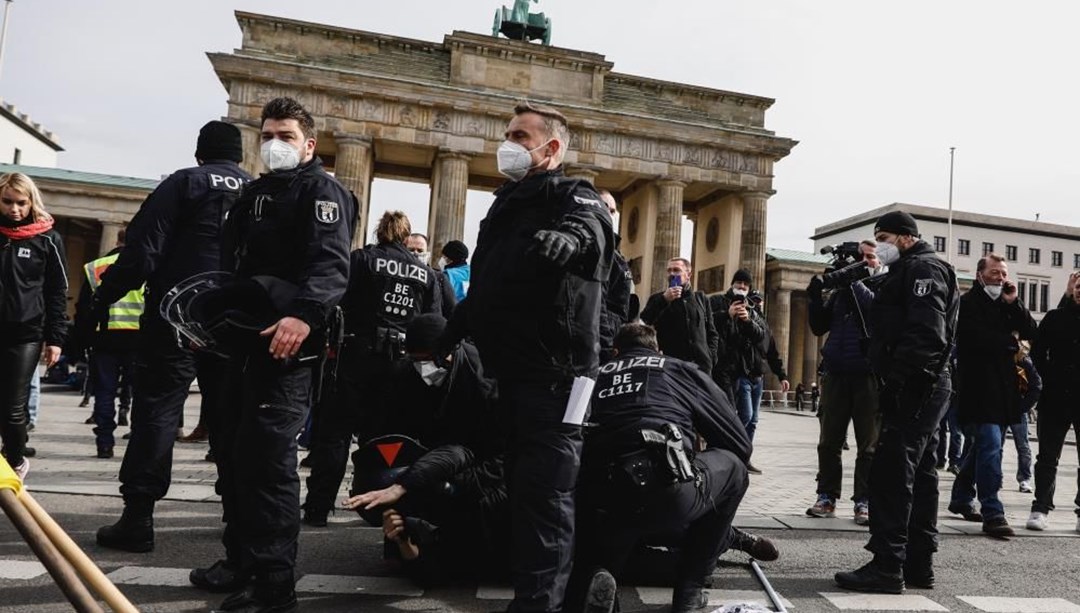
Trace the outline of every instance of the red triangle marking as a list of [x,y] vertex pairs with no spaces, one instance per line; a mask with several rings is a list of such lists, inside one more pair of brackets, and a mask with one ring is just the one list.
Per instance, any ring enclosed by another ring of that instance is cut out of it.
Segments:
[[397,456],[403,446],[403,442],[395,442],[397,443],[377,444],[376,447],[386,462],[388,467],[392,467]]

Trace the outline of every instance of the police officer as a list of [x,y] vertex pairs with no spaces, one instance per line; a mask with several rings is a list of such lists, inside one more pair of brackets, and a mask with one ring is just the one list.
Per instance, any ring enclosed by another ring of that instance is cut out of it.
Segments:
[[[303,346],[305,356],[325,344],[322,338],[330,312],[345,294],[349,273],[349,250],[355,224],[356,197],[325,171],[316,153],[315,125],[311,115],[295,100],[277,97],[262,109],[261,158],[270,171],[245,187],[225,226],[223,246],[225,265],[243,279],[268,275],[296,287],[280,319],[260,333],[270,343],[231,356],[228,367],[229,386],[219,422],[220,444],[214,444],[226,526],[223,538],[227,558],[208,568],[193,569],[190,578],[195,585],[213,591],[240,590],[224,599],[220,611],[296,611],[294,571],[300,520],[296,440],[311,405],[315,360],[297,359]],[[253,588],[242,589],[251,577]]]
[[120,489],[125,505],[119,522],[99,529],[96,540],[101,546],[133,552],[149,552],[154,546],[152,513],[155,502],[165,496],[170,486],[173,448],[190,384],[198,375],[201,395],[214,402],[220,401],[223,383],[221,362],[209,355],[194,353],[186,343],[178,342],[175,330],[159,316],[160,300],[174,285],[195,274],[221,269],[221,230],[226,216],[236,201],[241,186],[252,178],[237,165],[243,159],[240,130],[224,121],[210,121],[200,129],[195,154],[198,165],[172,173],[148,196],[127,228],[124,246],[115,262],[103,274],[93,297],[99,312],[145,284],[145,306],[138,335],[135,396],[131,435],[120,471]]
[[879,285],[873,301],[870,322],[870,361],[881,384],[878,397],[883,421],[869,477],[871,538],[866,548],[874,554],[872,561],[852,572],[836,572],[835,582],[845,589],[900,594],[906,585],[928,588],[933,586],[932,554],[937,548],[938,479],[935,464],[937,426],[947,410],[952,388],[948,360],[955,337],[959,300],[955,269],[937,256],[933,248],[920,239],[915,219],[903,211],[892,211],[882,216],[875,225],[877,259],[890,270]]
[[[603,281],[608,278],[614,247],[610,216],[590,183],[565,177],[561,165],[570,138],[565,117],[554,109],[525,102],[517,105],[497,155],[499,171],[510,180],[495,192],[496,198],[481,225],[473,260],[470,291],[455,311],[441,349],[446,349],[471,333],[486,371],[498,381],[500,402],[510,424],[510,476],[514,597],[510,611],[560,611],[572,560],[574,513],[573,495],[581,449],[581,422],[591,382],[597,371]],[[568,407],[573,386],[578,403]]]
[[325,526],[345,472],[352,434],[360,434],[362,440],[371,435],[371,424],[378,418],[374,409],[394,363],[405,359],[405,332],[407,324],[419,313],[439,313],[441,304],[436,273],[406,248],[405,243],[411,232],[411,225],[407,216],[400,211],[388,211],[382,216],[375,231],[377,244],[352,252],[348,290],[341,304],[345,318],[345,338],[336,367],[336,380],[330,384],[327,399],[320,404],[314,425],[309,457],[311,473],[307,481],[308,493],[304,506],[304,524]]
[[[592,605],[611,589],[599,590],[606,571],[618,576],[635,547],[647,536],[682,534],[672,606],[676,613],[701,609],[708,603],[702,591],[720,553],[729,545],[732,519],[749,483],[746,464],[751,454],[751,442],[726,394],[695,364],[660,354],[655,329],[640,323],[622,326],[615,339],[615,358],[601,366],[592,401],[591,424],[585,444],[579,490],[582,521],[575,570],[593,572]],[[696,454],[695,443],[699,436],[706,444],[705,450]]]
[[[606,361],[612,356],[613,338],[621,326],[637,316],[636,299],[632,274],[625,258],[618,249],[621,239],[617,233],[614,235],[615,249],[612,264],[609,274],[603,285],[604,305],[601,321],[601,349],[602,359]],[[600,190],[599,194],[613,220],[613,226],[617,226],[615,220],[617,213],[616,201],[609,190]]]

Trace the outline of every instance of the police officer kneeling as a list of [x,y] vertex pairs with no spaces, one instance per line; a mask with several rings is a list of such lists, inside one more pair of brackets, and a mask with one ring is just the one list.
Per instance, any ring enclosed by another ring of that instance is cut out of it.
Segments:
[[[660,354],[654,329],[641,323],[622,326],[614,339],[615,358],[602,366],[593,394],[591,422],[595,425],[587,434],[578,489],[580,511],[577,556],[572,587],[589,582],[585,607],[590,611],[612,611],[616,591],[612,575],[618,575],[641,540],[647,537],[681,535],[672,610],[677,613],[702,609],[708,605],[703,589],[719,555],[739,536],[732,533],[731,522],[749,484],[746,463],[751,454],[751,443],[726,394],[695,364]],[[698,436],[705,441],[706,450],[694,453]],[[568,603],[578,602],[579,587],[572,591]]]

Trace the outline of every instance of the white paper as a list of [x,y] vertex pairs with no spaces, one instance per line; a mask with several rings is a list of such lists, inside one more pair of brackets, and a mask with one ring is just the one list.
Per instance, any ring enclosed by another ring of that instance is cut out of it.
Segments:
[[585,377],[576,377],[573,382],[570,394],[569,399],[563,419],[563,424],[576,425],[581,426],[585,419],[595,384],[595,380]]

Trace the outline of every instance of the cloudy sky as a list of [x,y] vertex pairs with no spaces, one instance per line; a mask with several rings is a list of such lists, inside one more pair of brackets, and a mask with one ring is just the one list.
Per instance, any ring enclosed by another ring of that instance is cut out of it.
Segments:
[[[1077,146],[1080,135],[1080,85],[1075,76],[1080,49],[1080,4],[1072,0],[1042,0],[1024,3],[995,0],[908,0],[901,2],[854,0],[685,0],[679,3],[636,0],[542,0],[538,6],[554,21],[553,45],[601,53],[621,72],[776,98],[766,118],[768,128],[801,142],[776,168],[775,194],[769,205],[769,246],[809,250],[813,228],[870,208],[897,201],[945,207],[948,196],[949,146],[956,146],[955,208],[1074,225],[1079,224]],[[64,148],[62,168],[153,178],[191,164],[195,133],[205,121],[226,113],[226,94],[204,53],[239,48],[241,35],[232,11],[243,10],[434,41],[455,29],[489,33],[497,0],[323,0],[307,3],[272,0],[14,0],[0,84],[0,95],[58,134]],[[421,230],[426,224],[427,187],[376,180],[371,211],[403,207]],[[470,244],[490,197],[470,192],[466,239]]]

